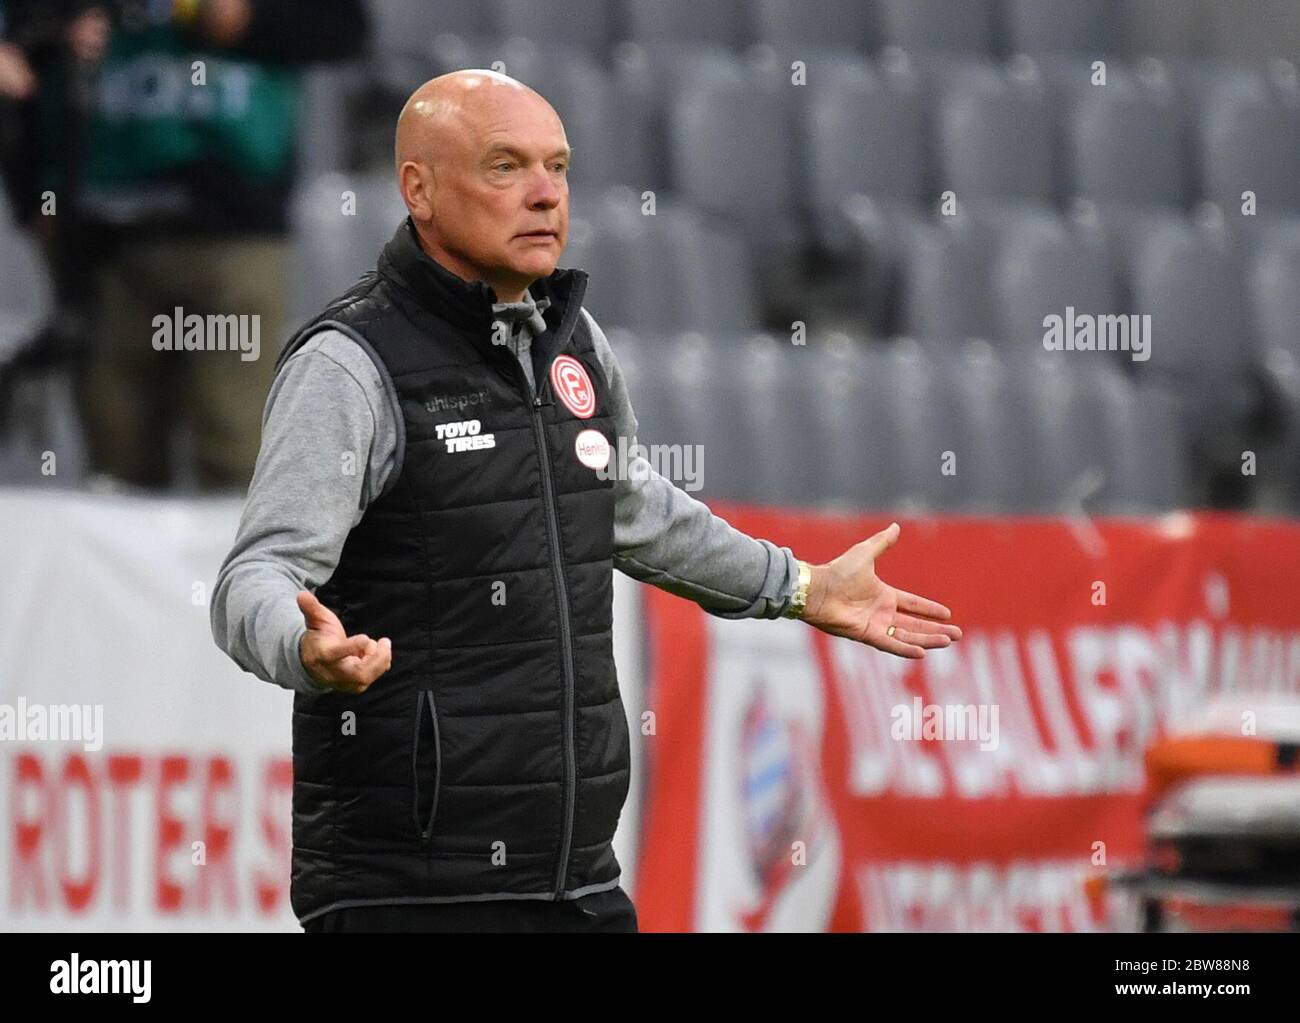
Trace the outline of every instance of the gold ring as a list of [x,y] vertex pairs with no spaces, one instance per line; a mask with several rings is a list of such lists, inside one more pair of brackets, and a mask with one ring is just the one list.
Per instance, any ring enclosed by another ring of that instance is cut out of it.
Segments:
[[891,625],[887,630],[887,636],[892,638],[895,632],[896,626]]

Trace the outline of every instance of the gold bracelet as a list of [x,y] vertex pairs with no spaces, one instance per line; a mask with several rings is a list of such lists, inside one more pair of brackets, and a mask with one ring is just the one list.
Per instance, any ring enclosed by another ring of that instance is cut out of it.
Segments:
[[803,617],[808,599],[811,581],[811,565],[799,559],[798,581],[789,608],[783,613],[783,617],[799,619]]

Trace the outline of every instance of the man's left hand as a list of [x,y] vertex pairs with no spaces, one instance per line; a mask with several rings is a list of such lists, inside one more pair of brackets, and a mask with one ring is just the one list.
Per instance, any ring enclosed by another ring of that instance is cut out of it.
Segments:
[[878,577],[875,570],[875,561],[896,542],[900,533],[900,526],[895,522],[886,529],[855,545],[827,564],[813,566],[808,599],[802,620],[830,634],[849,638],[900,657],[923,658],[926,650],[946,647],[962,637],[961,628],[949,622],[951,611],[942,604],[890,586]]

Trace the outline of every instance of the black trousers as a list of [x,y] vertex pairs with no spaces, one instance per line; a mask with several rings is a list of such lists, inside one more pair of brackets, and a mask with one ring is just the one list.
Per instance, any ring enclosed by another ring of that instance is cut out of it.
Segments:
[[620,886],[610,890],[592,894],[571,901],[504,900],[416,905],[382,905],[341,908],[322,914],[303,925],[306,933],[383,932],[594,932],[599,933],[638,932],[635,906]]

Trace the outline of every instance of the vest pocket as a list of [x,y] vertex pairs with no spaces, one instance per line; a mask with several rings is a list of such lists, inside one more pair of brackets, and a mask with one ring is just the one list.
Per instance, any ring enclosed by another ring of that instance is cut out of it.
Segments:
[[[436,815],[441,778],[441,757],[440,738],[433,691],[422,689],[417,692],[412,750],[412,812],[414,828],[421,842],[427,843],[431,839],[433,826]],[[428,708],[427,719],[425,713],[426,703]]]

